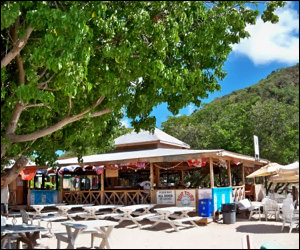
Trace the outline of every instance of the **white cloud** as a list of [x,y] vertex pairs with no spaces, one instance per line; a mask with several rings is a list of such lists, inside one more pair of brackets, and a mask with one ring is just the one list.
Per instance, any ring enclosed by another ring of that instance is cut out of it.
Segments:
[[267,64],[273,62],[292,64],[299,62],[299,15],[296,10],[293,9],[293,2],[289,2],[284,8],[277,9],[275,13],[279,16],[279,21],[276,25],[269,22],[264,23],[259,16],[256,25],[247,25],[246,30],[250,33],[251,37],[246,39],[242,39],[240,43],[233,46],[233,51],[238,54],[247,55],[256,65],[263,64]]
[[191,105],[188,105],[188,115],[191,115],[196,108],[193,104],[189,104]]
[[125,118],[121,120],[122,127],[123,126],[125,126],[127,128],[131,127],[130,124],[130,123],[129,119]]

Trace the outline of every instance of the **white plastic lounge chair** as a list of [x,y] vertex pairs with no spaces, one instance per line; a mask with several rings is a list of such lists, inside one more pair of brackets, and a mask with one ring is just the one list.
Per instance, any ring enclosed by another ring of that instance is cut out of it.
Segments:
[[286,222],[290,223],[290,228],[289,233],[291,233],[292,229],[294,225],[294,224],[298,223],[299,225],[299,217],[294,217],[294,206],[292,204],[288,205],[289,204],[283,204],[282,209],[282,215],[283,223],[281,231],[283,231],[284,227]]
[[239,211],[248,211],[250,212],[249,221],[253,215],[253,214],[258,213],[259,215],[259,221],[260,219],[260,206],[254,206],[251,202],[251,201],[247,199],[242,199],[244,200],[241,200],[237,202],[236,203]]
[[279,207],[277,202],[273,200],[269,199],[268,199],[263,206],[263,210],[265,215],[266,222],[269,215],[273,216],[272,215],[276,216],[275,217],[276,222],[277,221],[279,217]]

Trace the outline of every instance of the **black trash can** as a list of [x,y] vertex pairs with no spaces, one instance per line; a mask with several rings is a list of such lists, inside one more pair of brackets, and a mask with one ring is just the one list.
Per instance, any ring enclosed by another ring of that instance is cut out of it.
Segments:
[[234,203],[231,203],[227,204],[222,204],[222,208],[221,209],[223,216],[223,224],[234,224],[236,221],[236,204]]

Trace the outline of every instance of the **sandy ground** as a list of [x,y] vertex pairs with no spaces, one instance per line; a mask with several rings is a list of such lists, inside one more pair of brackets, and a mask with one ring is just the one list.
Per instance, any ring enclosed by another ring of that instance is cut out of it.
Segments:
[[[281,233],[282,222],[266,221],[263,219],[259,221],[257,215],[253,216],[251,221],[239,215],[235,224],[226,225],[220,220],[217,222],[209,222],[207,226],[191,227],[180,227],[180,232],[176,232],[167,224],[160,224],[153,229],[147,228],[154,223],[147,220],[142,221],[143,226],[140,230],[134,224],[126,220],[113,229],[110,239],[111,248],[120,249],[149,249],[153,248],[158,249],[213,249],[217,248],[228,249],[242,249],[242,240],[248,233],[251,238],[251,248],[259,249],[262,244],[267,242],[282,246],[287,249],[299,249],[299,231],[295,227],[289,235],[289,223]],[[57,242],[55,237],[51,238],[47,235],[43,235],[36,248],[41,249],[56,249]],[[80,234],[76,243],[76,248],[90,248],[91,239],[89,234]],[[53,222],[54,231],[65,231],[65,227],[61,225],[61,222]],[[95,247],[99,246],[101,239],[96,238],[95,243]],[[65,250],[68,245],[62,241],[61,246]],[[46,222],[41,222],[41,226],[46,226]],[[22,220],[18,218],[18,224]]]

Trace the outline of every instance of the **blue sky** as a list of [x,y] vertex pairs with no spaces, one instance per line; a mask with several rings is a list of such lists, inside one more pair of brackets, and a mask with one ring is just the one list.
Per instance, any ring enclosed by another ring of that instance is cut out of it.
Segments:
[[[239,45],[234,46],[232,51],[224,67],[227,72],[227,76],[224,81],[219,82],[221,86],[221,91],[210,94],[207,99],[202,100],[203,103],[207,103],[219,97],[229,94],[233,91],[245,88],[257,83],[258,81],[267,77],[273,70],[294,65],[299,62],[299,2],[289,2],[286,6],[276,11],[280,20],[278,24],[264,23],[259,18],[255,26],[246,27],[252,38],[242,40]],[[163,103],[153,109],[152,115],[156,117],[156,126],[161,129],[161,123],[167,120],[168,116],[174,116],[167,109],[167,104]],[[189,115],[197,108],[193,105],[189,104],[186,108],[181,109],[178,115]],[[131,127],[129,118],[124,117],[121,122],[127,127]],[[264,10],[263,5],[260,5],[259,10]]]

